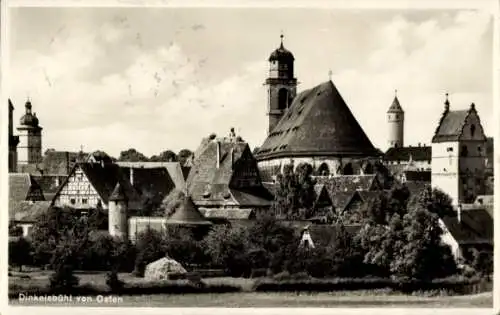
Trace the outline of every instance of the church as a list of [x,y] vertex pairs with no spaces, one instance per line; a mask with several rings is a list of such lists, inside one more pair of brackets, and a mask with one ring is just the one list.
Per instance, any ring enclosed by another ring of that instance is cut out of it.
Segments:
[[264,142],[255,155],[262,176],[265,181],[272,181],[275,176],[282,171],[285,165],[291,163],[295,165],[306,162],[312,165],[316,175],[355,175],[372,174],[374,170],[374,163],[380,160],[381,152],[375,148],[347,105],[334,84],[331,80],[297,94],[297,79],[294,73],[294,63],[295,59],[292,53],[283,46],[283,35],[281,35],[281,45],[273,51],[268,59],[269,63],[269,74],[266,80],[268,95],[268,135]]

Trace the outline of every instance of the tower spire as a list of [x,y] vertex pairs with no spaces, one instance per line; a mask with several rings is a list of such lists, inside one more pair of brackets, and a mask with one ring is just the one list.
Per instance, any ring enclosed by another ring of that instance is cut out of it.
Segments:
[[331,81],[333,73],[331,69],[330,69],[328,73],[329,79],[329,81]]
[[284,35],[283,34],[283,30],[281,30],[280,38],[281,42],[280,47],[283,48],[283,41]]
[[397,94],[398,90],[396,88],[395,90],[395,98],[397,98]]
[[449,93],[447,92],[446,91],[445,96],[446,98],[444,103],[445,105],[445,111],[448,111],[450,106],[449,97]]

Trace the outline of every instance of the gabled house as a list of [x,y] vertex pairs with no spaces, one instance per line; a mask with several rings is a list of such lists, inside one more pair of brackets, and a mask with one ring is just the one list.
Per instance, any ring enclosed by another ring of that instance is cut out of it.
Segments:
[[224,209],[228,211],[237,211],[241,209],[253,209],[257,211],[265,211],[270,207],[273,196],[262,184],[257,163],[247,143],[243,141],[238,137],[218,139],[214,137],[204,139],[195,153],[191,169],[188,176],[187,183],[189,194],[200,211],[204,209]]
[[129,215],[145,210],[150,211],[154,211],[160,204],[166,195],[176,187],[168,172],[164,167],[154,168],[144,168],[122,167],[115,163],[101,161],[100,163],[95,163],[89,162],[76,164],[65,181],[61,186],[55,195],[52,204],[57,207],[68,207],[85,211],[89,209],[95,209],[98,205],[104,209],[108,209],[109,198],[118,182],[122,188],[127,198]]

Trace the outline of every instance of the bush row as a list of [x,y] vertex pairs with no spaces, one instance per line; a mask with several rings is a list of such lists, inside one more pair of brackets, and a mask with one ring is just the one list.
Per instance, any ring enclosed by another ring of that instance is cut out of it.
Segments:
[[427,281],[423,281],[407,279],[385,278],[345,278],[323,279],[294,277],[291,274],[290,278],[280,277],[278,275],[273,278],[257,279],[252,289],[256,292],[317,292],[340,291],[359,290],[382,289],[389,289],[404,293],[410,293],[422,291],[445,291],[454,294],[472,294],[491,290],[491,282],[478,278],[452,277]]

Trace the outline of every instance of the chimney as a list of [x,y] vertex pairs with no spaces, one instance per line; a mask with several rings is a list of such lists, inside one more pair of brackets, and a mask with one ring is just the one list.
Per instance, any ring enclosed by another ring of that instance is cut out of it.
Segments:
[[220,141],[216,141],[216,168],[220,168],[221,154],[221,145]]
[[419,141],[418,146],[419,147],[421,147],[421,143]]
[[458,204],[457,209],[457,217],[458,223],[461,223],[461,219],[462,205],[460,204]]
[[129,180],[132,186],[134,185],[134,170],[131,166],[130,169],[130,173]]

